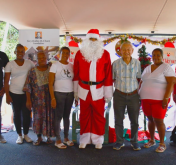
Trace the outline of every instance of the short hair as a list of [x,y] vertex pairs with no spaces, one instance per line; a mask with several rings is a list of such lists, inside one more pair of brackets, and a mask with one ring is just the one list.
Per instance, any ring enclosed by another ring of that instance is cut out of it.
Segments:
[[25,49],[23,45],[19,43],[19,44],[16,45],[15,52],[16,52],[18,47],[23,47]]
[[159,48],[155,48],[152,52],[152,56],[154,51],[159,51],[161,54],[163,58],[163,50]]
[[37,55],[41,53],[45,55],[47,54],[42,50],[38,50],[40,51],[37,51]]
[[69,47],[67,47],[65,46],[61,48],[59,52],[62,53],[63,50],[65,49],[69,51],[70,53],[70,51]]
[[38,51],[37,54],[37,61],[38,59],[38,55],[40,54],[44,54],[45,56],[46,57],[47,57],[45,52],[43,51]]
[[131,45],[132,49],[133,47],[133,46],[131,42],[127,40],[128,41],[125,41],[121,44],[120,49],[121,49],[123,45],[127,44]]

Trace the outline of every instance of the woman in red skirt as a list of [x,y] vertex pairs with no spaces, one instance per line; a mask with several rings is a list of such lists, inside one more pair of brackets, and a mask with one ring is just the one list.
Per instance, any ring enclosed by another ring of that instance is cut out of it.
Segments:
[[166,148],[166,146],[164,142],[165,130],[164,118],[167,110],[168,103],[171,93],[173,90],[173,86],[175,82],[175,74],[173,70],[170,65],[163,62],[163,50],[158,48],[153,50],[152,55],[153,64],[146,67],[142,75],[141,81],[139,87],[139,94],[141,98],[142,108],[144,112],[148,119],[148,127],[150,134],[151,138],[148,143],[144,144],[145,149],[146,148],[150,148],[152,146],[156,145],[154,138],[155,128],[156,125],[160,138],[160,143],[157,149],[156,148],[156,152],[164,152]]

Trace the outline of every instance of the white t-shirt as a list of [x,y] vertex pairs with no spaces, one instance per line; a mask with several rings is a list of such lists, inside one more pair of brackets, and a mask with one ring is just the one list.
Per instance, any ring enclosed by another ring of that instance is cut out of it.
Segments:
[[163,100],[165,94],[167,83],[165,76],[166,77],[175,77],[175,75],[174,71],[171,67],[171,66],[165,63],[163,63],[151,73],[151,65],[145,68],[145,69],[142,75],[142,83],[141,87],[139,91],[139,96],[140,94],[141,99],[146,99],[159,100]]
[[53,64],[52,65],[50,69],[50,72],[55,73],[55,74],[54,91],[61,92],[73,92],[73,80],[72,82],[74,74],[73,71],[73,65],[69,63],[70,64],[65,65],[59,62],[59,61]]
[[11,74],[10,86],[9,91],[16,94],[24,94],[23,89],[24,84],[26,80],[27,75],[29,70],[35,66],[33,62],[29,60],[24,60],[24,64],[21,66],[20,66],[14,61],[12,61],[8,62],[8,63],[5,68],[5,73],[10,72]]

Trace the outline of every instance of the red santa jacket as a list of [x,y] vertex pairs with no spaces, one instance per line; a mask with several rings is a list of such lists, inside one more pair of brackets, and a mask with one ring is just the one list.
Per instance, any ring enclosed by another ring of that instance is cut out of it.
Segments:
[[[74,85],[74,92],[78,92],[78,97],[84,100],[86,100],[87,95],[90,90],[92,97],[93,101],[98,100],[103,98],[108,98],[112,97],[113,93],[112,80],[112,72],[110,56],[109,52],[105,50],[101,58],[96,61],[87,62],[84,58],[82,54],[79,49],[79,51],[76,54],[74,62],[74,79],[73,77]],[[103,82],[97,85],[90,85],[92,86],[82,83],[82,81],[80,80],[87,81],[99,82],[103,81]]]

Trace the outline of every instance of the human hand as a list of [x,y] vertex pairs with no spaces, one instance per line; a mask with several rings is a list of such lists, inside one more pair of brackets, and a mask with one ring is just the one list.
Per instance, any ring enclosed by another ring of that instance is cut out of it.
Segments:
[[57,99],[53,98],[51,100],[51,107],[55,109],[56,107],[56,100]]
[[104,99],[106,103],[109,103],[111,101],[112,97],[108,98],[106,98]]
[[4,94],[4,87],[2,87],[2,89],[0,91],[0,96],[3,96]]
[[74,97],[77,102],[79,98],[78,97],[78,92],[74,92]]
[[11,105],[12,101],[13,103],[11,96],[10,95],[6,95],[6,103],[10,105]]
[[51,68],[52,65],[52,62],[48,62],[48,64]]
[[75,107],[79,106],[78,105],[78,102],[75,98]]
[[26,106],[31,112],[32,106],[31,100],[27,100],[26,102]]
[[167,108],[168,102],[168,98],[164,98],[162,102],[162,108],[165,109]]

